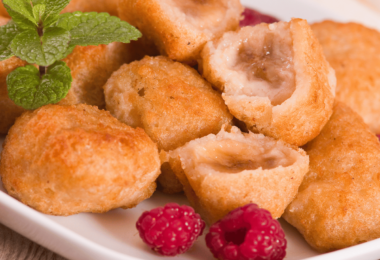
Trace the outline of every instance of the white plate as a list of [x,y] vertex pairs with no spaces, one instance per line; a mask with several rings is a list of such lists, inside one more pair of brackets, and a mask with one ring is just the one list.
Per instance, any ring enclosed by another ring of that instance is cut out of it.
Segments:
[[[135,260],[148,259],[153,260],[166,259],[155,254],[147,248],[139,237],[135,228],[135,223],[142,212],[158,206],[162,206],[168,202],[176,202],[182,204],[188,204],[185,196],[168,196],[158,192],[151,198],[138,205],[136,208],[128,210],[117,209],[105,214],[80,214],[68,217],[55,217],[42,214],[26,206],[7,195],[0,181],[0,222],[19,233],[61,255],[74,260],[111,260],[115,259]],[[241,0],[245,5],[276,16],[281,19],[288,20],[292,17],[298,17],[307,19],[312,22],[328,19],[332,19],[340,21],[347,21],[352,20],[361,21],[369,26],[380,28],[380,18],[369,10],[364,8],[359,14],[353,15],[352,10],[341,12],[338,4],[344,4],[346,10],[347,6],[356,7],[356,3],[352,0],[329,0],[334,6],[330,8],[327,0]],[[370,260],[380,259],[380,239],[346,249],[327,254],[320,255],[309,247],[300,234],[292,227],[283,221],[281,221],[288,243],[286,260],[310,259],[317,260],[347,260],[362,259]],[[189,252],[175,258],[179,260],[191,260],[214,259],[206,247],[203,237],[199,238],[194,246]],[[0,146],[4,138],[0,136]],[[378,18],[377,23],[372,22]],[[349,12],[350,16],[344,14]]]

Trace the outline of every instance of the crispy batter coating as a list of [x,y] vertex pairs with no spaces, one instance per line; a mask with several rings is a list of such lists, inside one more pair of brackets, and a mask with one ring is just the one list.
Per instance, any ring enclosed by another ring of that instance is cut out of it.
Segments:
[[61,215],[69,215],[84,212],[91,212],[102,213],[118,207],[128,208],[133,207],[143,200],[151,196],[155,189],[155,181],[160,172],[160,162],[157,147],[145,133],[142,129],[134,129],[118,121],[107,112],[91,106],[81,104],[73,106],[48,105],[34,111],[28,111],[18,118],[15,124],[10,130],[4,144],[4,148],[1,155],[0,172],[4,186],[10,195],[18,199],[24,203],[46,214]]
[[272,138],[259,134],[244,134],[236,127],[232,127],[231,132],[222,131],[216,135],[211,134],[205,137],[191,141],[182,147],[170,152],[170,163],[176,175],[184,186],[184,191],[193,207],[201,214],[203,219],[209,224],[216,222],[232,210],[252,202],[270,211],[274,218],[279,218],[297,193],[298,188],[308,170],[309,158],[303,150]]
[[322,252],[344,248],[378,238],[380,238],[380,208],[379,204],[380,196],[380,144],[377,138],[370,130],[359,115],[354,112],[347,106],[342,103],[337,103],[330,121],[326,125],[319,136],[306,145],[305,149],[310,158],[310,170],[305,177],[295,200],[289,205],[283,217],[300,231],[311,246]]
[[103,87],[113,72],[120,68],[121,65],[133,59],[131,54],[129,54],[127,45],[120,43],[112,43],[108,45],[90,46],[77,46],[71,54],[66,58],[64,60],[70,68],[73,79],[72,86],[66,98],[59,102],[60,105],[70,105],[84,103],[90,105],[95,105],[103,109],[105,106]]
[[323,47],[324,52],[327,59],[336,72],[337,82],[337,86],[336,95],[337,99],[348,105],[361,116],[375,134],[380,134],[380,41],[380,32],[355,23],[350,23],[344,24],[331,21],[325,21],[311,26],[314,33]]
[[[142,127],[157,145],[160,150],[170,151],[177,148],[189,141],[213,133],[218,133],[223,124],[232,122],[232,116],[228,111],[219,93],[214,90],[195,70],[187,66],[164,57],[146,57],[142,60],[125,65],[112,75],[104,87],[107,107],[111,114],[123,122],[134,127]],[[173,178],[167,176],[169,170],[163,169],[163,173],[159,180],[165,191],[170,193],[182,190],[180,183],[176,180],[172,186],[169,180]],[[164,176],[168,177],[166,182]]]
[[208,42],[202,52],[202,63],[200,67],[203,72],[203,76],[216,87],[224,92],[223,97],[231,113],[240,120],[246,123],[250,130],[270,136],[298,146],[303,145],[317,136],[331,115],[335,92],[335,77],[334,72],[324,57],[322,49],[305,20],[299,19],[292,19],[289,23],[283,22],[272,24],[261,24],[254,27],[246,27],[237,32],[226,32],[221,39]]
[[118,0],[90,0],[92,1],[86,0],[71,0],[69,5],[62,11],[63,13],[68,12],[80,11],[83,12],[106,12],[112,15],[117,16],[118,12],[117,11],[117,6]]
[[197,60],[204,44],[208,41],[221,36],[224,32],[237,29],[238,28],[243,8],[239,0],[189,0],[185,1],[167,0],[120,0],[118,10],[120,18],[128,22],[137,27],[148,40],[154,42],[162,55],[167,55],[170,59],[191,63]]

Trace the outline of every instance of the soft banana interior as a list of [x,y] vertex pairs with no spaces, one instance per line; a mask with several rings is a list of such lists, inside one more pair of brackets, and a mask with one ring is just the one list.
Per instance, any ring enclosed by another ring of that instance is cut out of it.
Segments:
[[269,170],[280,166],[285,167],[292,165],[296,161],[296,157],[293,153],[294,151],[289,149],[286,147],[279,147],[273,146],[275,142],[269,143],[265,146],[259,146],[258,144],[246,143],[242,142],[239,140],[234,140],[226,139],[207,143],[203,146],[196,147],[194,153],[198,164],[212,168],[215,172],[224,173],[238,173],[247,170],[256,170],[260,168],[264,170]]
[[239,82],[235,85],[228,85],[225,90],[227,94],[235,94],[250,96],[268,97],[273,105],[280,105],[292,95],[296,88],[295,79],[295,73],[293,61],[293,46],[289,23],[279,23],[271,25],[263,24],[253,27],[243,28],[239,34],[235,34],[228,40],[230,45],[218,50],[223,61],[221,64],[226,64],[227,70],[227,82],[232,81]]
[[279,218],[296,194],[304,176],[308,170],[308,157],[303,150],[260,134],[243,134],[237,127],[232,127],[230,131],[223,130],[216,135],[211,135],[191,141],[184,146],[171,152],[169,162],[174,172],[184,187],[185,193],[193,207],[200,213],[207,223],[215,223],[233,209],[252,202],[270,211],[274,218]]

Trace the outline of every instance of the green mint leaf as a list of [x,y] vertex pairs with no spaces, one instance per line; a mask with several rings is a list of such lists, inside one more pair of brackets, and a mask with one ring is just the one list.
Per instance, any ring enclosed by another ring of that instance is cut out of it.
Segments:
[[56,61],[62,59],[67,50],[69,44],[70,38],[70,33],[62,28],[54,27],[50,27],[45,29],[42,37],[39,36],[36,30],[28,30],[21,33],[15,37],[11,44],[11,49],[13,54],[17,56],[23,60],[25,60],[29,63],[35,63],[42,66],[48,66],[52,64]]
[[45,0],[44,3],[46,6],[46,15],[45,19],[48,16],[55,16],[59,14],[70,2],[70,0]]
[[9,58],[13,56],[13,54],[10,48],[10,45],[13,40],[21,31],[17,24],[11,21],[5,25],[0,27],[0,61],[2,61]]
[[69,31],[71,35],[71,39],[70,46],[80,45],[83,46],[91,45],[108,44],[114,42],[119,42],[128,43],[132,40],[136,40],[141,37],[141,33],[137,29],[126,22],[122,21],[118,17],[111,16],[107,13],[97,13],[93,12],[89,13],[76,12],[72,13],[67,13],[60,15],[57,23],[57,27],[61,27]]
[[12,19],[17,23],[16,20],[21,20],[21,17],[28,20],[37,27],[38,22],[34,17],[33,13],[33,9],[30,0],[3,0],[3,3]]
[[59,17],[59,13],[69,4],[70,0],[43,0],[46,7],[45,13],[42,19],[44,27],[48,27],[57,22],[57,21]]
[[45,7],[46,9],[45,5],[41,4],[39,4],[34,6],[33,7],[33,14],[36,21],[38,21],[42,20],[42,16],[43,18],[45,11]]
[[26,18],[22,15],[5,6],[9,15],[12,17],[12,21],[16,23],[20,28],[24,29],[28,30],[26,29],[32,30],[36,28],[36,25],[28,19]]
[[66,96],[71,86],[72,78],[70,69],[63,61],[59,61],[48,67],[46,74],[40,78],[40,74],[38,69],[31,65],[28,65],[24,67],[20,67],[9,74],[7,78],[8,94],[11,99],[18,105],[26,109],[32,110],[48,104],[53,104],[58,102]]

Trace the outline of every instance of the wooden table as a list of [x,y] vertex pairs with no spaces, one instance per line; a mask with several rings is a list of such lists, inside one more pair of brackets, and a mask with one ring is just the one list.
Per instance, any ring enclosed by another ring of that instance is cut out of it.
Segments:
[[37,244],[27,239],[13,231],[4,226],[0,224],[0,260],[64,260],[66,259]]

